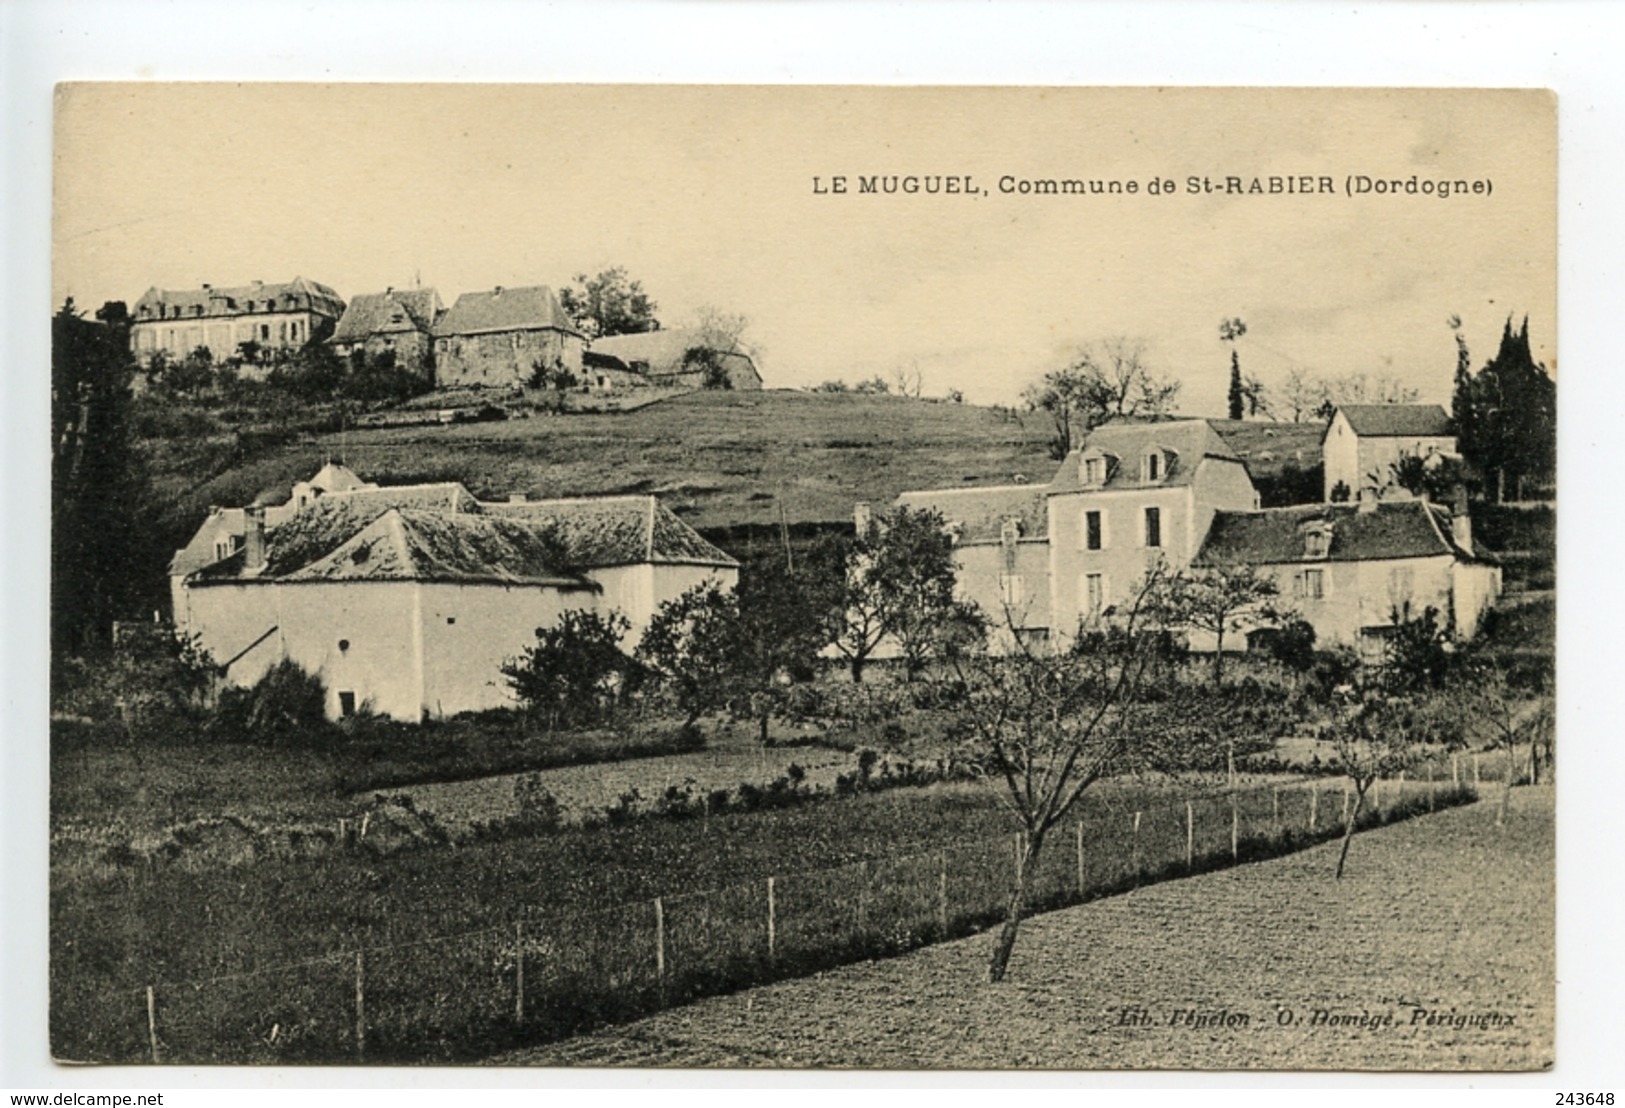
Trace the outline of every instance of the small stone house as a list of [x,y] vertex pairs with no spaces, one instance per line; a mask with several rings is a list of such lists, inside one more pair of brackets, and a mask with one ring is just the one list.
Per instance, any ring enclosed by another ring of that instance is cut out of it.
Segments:
[[544,285],[510,289],[498,286],[492,290],[462,294],[433,326],[435,376],[438,387],[486,386],[509,387],[530,383],[539,367],[545,370],[559,369],[580,377],[585,337],[563,309],[553,291]]
[[[284,503],[216,512],[170,566],[174,621],[179,632],[197,636],[232,684],[250,685],[281,659],[290,659],[322,679],[333,718],[366,709],[408,721],[512,704],[500,667],[570,610],[622,614],[632,625],[623,647],[633,649],[661,604],[706,581],[735,586],[739,565],[649,496],[491,503],[479,501],[458,483],[395,487],[357,484]],[[242,521],[241,537],[218,537]]]
[[366,361],[393,354],[396,366],[427,378],[432,378],[434,359],[433,326],[444,310],[436,289],[391,290],[359,295],[350,301],[328,342],[337,354],[358,369]]
[[1347,492],[1347,499],[1353,500],[1363,488],[1382,489],[1392,483],[1392,467],[1406,453],[1424,458],[1454,455],[1458,446],[1449,415],[1438,405],[1402,404],[1340,405],[1326,427],[1322,440],[1325,499],[1331,501],[1340,484]]
[[715,339],[699,329],[663,329],[653,331],[604,337],[593,340],[590,349],[596,355],[613,358],[628,369],[646,379],[650,385],[695,388],[703,386],[708,368],[714,364],[726,375],[727,387],[737,390],[760,390],[763,386],[761,375],[750,353],[737,345],[729,349],[718,348]]

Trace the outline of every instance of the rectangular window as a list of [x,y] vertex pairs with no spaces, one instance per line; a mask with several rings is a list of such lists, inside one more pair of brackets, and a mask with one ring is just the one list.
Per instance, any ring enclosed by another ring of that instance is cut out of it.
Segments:
[[1162,540],[1160,520],[1160,508],[1148,506],[1145,510],[1145,546],[1151,548],[1159,548],[1162,544]]
[[1098,511],[1086,511],[1085,516],[1085,547],[1089,550],[1102,550],[1102,513]]
[[1304,596],[1308,599],[1321,599],[1324,595],[1324,571],[1317,569],[1309,569],[1304,572]]
[[1086,618],[1091,621],[1098,620],[1105,606],[1104,575],[1096,573],[1086,575],[1085,579],[1084,600],[1084,613]]
[[1097,458],[1085,460],[1085,482],[1092,485],[1101,484],[1104,461]]
[[1159,480],[1160,476],[1160,465],[1161,459],[1158,454],[1153,453],[1146,456],[1145,461],[1146,480],[1151,481]]

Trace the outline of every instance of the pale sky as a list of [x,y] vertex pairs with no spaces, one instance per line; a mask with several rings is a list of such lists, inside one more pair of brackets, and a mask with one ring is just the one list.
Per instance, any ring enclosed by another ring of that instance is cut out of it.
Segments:
[[[1222,415],[1229,370],[1219,320],[1243,317],[1242,367],[1274,385],[1294,364],[1322,374],[1389,373],[1405,377],[1430,400],[1447,401],[1455,352],[1446,317],[1461,315],[1476,367],[1493,354],[1504,318],[1528,314],[1537,357],[1555,371],[1555,102],[1542,92],[1412,91],[762,88],[740,87],[101,84],[66,86],[58,97],[54,301],[136,300],[144,290],[314,278],[348,297],[423,280],[445,299],[494,285],[567,284],[573,274],[624,265],[656,299],[666,326],[681,326],[704,304],[746,314],[769,386],[803,386],[918,364],[928,396],[959,387],[974,402],[1005,402],[1081,343],[1122,335],[1145,340],[1152,369],[1183,380],[1182,410]],[[1329,176],[1334,195],[1190,195],[1192,177]],[[858,176],[968,175],[985,196],[858,195]],[[1489,182],[1489,196],[1345,196],[1348,177]],[[1136,196],[1001,196],[1004,177],[1137,181]],[[814,195],[837,174],[849,178],[847,195]],[[1175,181],[1173,195],[1147,195],[1152,177]]]

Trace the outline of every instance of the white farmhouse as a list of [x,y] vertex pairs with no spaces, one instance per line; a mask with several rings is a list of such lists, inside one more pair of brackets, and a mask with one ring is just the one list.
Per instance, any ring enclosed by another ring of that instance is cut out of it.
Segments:
[[1448,415],[1440,405],[1391,404],[1338,406],[1324,433],[1322,444],[1325,500],[1333,501],[1333,491],[1341,484],[1351,502],[1363,488],[1383,489],[1392,483],[1392,467],[1407,453],[1425,459],[1455,455],[1458,443]]
[[660,604],[709,579],[733,588],[739,565],[649,496],[491,503],[479,501],[458,483],[387,487],[366,484],[343,467],[329,466],[314,481],[301,483],[287,505],[215,510],[170,566],[176,629],[197,636],[233,684],[250,685],[284,657],[320,676],[327,690],[329,715],[339,717],[363,708],[408,721],[512,704],[499,668],[569,609],[622,614],[632,623],[625,647],[635,646]]

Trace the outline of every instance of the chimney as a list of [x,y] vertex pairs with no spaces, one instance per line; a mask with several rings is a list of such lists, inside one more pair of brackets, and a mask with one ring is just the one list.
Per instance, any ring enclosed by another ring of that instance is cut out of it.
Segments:
[[866,502],[857,502],[854,507],[854,524],[856,533],[861,537],[870,529],[872,522],[872,514],[870,504]]
[[266,531],[265,508],[261,505],[251,505],[244,510],[246,518],[244,572],[248,574],[257,574],[264,569],[266,562]]
[[1473,543],[1472,527],[1465,487],[1457,485],[1452,492],[1452,537],[1455,544],[1470,555],[1475,553]]
[[500,297],[504,290],[502,285],[498,285],[494,287],[494,297]]
[[1357,511],[1360,515],[1376,512],[1379,499],[1379,493],[1375,487],[1363,484],[1358,493]]

